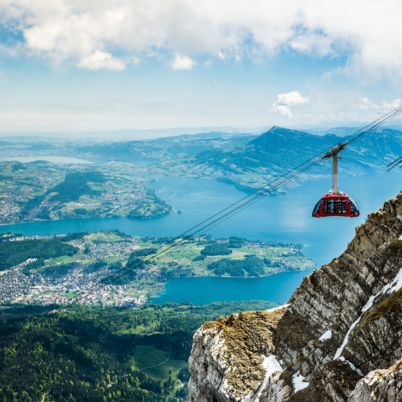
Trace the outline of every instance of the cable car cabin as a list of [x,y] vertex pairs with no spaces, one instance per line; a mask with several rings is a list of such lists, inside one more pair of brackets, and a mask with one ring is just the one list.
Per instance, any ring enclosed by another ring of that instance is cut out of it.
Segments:
[[360,213],[356,203],[345,193],[340,192],[336,193],[330,192],[323,196],[318,202],[314,208],[312,213],[312,217],[320,218],[323,217],[339,216],[342,217],[358,217]]
[[360,214],[356,203],[345,193],[338,191],[338,154],[346,147],[347,143],[340,143],[324,155],[323,159],[330,158],[332,159],[332,190],[322,197],[315,206],[312,213],[312,217],[318,218],[335,216],[344,217],[358,217]]

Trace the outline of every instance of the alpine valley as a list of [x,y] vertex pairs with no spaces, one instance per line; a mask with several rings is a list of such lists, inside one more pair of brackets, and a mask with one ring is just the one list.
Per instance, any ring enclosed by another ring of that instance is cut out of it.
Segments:
[[[365,217],[401,188],[397,171],[386,173],[386,165],[402,154],[402,132],[390,128],[374,131],[346,149],[340,162],[341,185],[358,194],[362,215],[354,220],[311,220],[311,208],[329,185],[329,165],[320,164],[268,198],[209,232],[175,238],[178,234],[238,200],[322,150],[346,139],[337,130],[321,135],[275,127],[260,135],[216,132],[137,141],[104,141],[30,137],[8,137],[0,143],[0,401],[155,401],[168,402],[349,401],[399,401],[401,386],[400,270],[401,264],[401,194],[385,203],[384,209]],[[338,255],[347,246],[343,255],[313,272],[316,267]]]

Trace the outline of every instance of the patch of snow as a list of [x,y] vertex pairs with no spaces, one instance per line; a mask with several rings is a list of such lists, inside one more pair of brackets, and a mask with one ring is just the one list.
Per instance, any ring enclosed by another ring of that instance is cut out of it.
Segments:
[[352,324],[349,328],[341,345],[337,350],[334,356],[334,360],[340,358],[347,343],[350,335],[353,330],[359,322],[360,321],[363,314],[363,312]]
[[389,288],[388,293],[392,293],[397,291],[402,288],[402,268],[401,268],[391,285],[390,290]]
[[270,356],[265,357],[263,362],[263,366],[266,370],[267,374],[269,377],[274,373],[278,371],[282,371],[283,369],[281,365],[277,359],[276,356],[272,355],[268,355]]
[[396,276],[393,281],[385,285],[376,295],[372,295],[367,302],[362,308],[360,316],[353,322],[348,331],[341,345],[337,350],[334,356],[334,359],[338,359],[342,354],[345,347],[348,342],[349,337],[351,333],[356,326],[360,321],[364,313],[369,310],[373,306],[375,299],[387,293],[392,293],[398,291],[402,286],[402,267]]
[[332,330],[328,330],[322,334],[319,339],[320,341],[324,341],[332,338]]
[[305,377],[304,377],[298,372],[296,372],[292,377],[292,381],[295,393],[296,392],[297,392],[308,387],[309,386],[309,382],[305,381]]
[[265,312],[270,312],[275,311],[280,309],[289,307],[291,305],[289,304],[284,304],[273,308],[265,310]]
[[268,356],[265,356],[263,362],[263,366],[266,371],[265,377],[258,390],[254,397],[252,397],[252,393],[248,398],[247,396],[246,401],[260,402],[259,401],[259,399],[262,393],[265,389],[266,388],[269,381],[273,374],[279,371],[283,371],[283,369],[281,365],[277,359],[275,355],[272,354]]
[[339,358],[339,360],[347,363],[351,369],[361,376],[363,377],[364,375],[362,371],[353,364],[353,363],[346,359],[343,356]]

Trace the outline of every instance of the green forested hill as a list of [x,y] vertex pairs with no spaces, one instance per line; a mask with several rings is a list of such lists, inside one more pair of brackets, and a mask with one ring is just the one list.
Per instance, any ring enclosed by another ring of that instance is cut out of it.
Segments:
[[[196,155],[196,163],[210,166],[222,172],[229,172],[244,175],[251,171],[262,174],[266,168],[269,172],[282,173],[283,169],[288,169],[300,163],[313,156],[318,152],[329,148],[343,139],[333,134],[327,134],[322,136],[314,135],[304,132],[275,126],[251,141],[230,150],[220,149],[210,149]],[[358,172],[384,167],[387,161],[398,156],[402,148],[401,131],[389,129],[380,129],[371,133],[344,151],[345,158],[342,162],[341,168],[354,169]]]
[[191,347],[192,335],[203,322],[237,311],[265,309],[272,305],[268,302],[220,303],[200,307],[185,305],[148,306],[138,309],[106,309],[76,306],[70,308],[17,306],[4,307],[0,309],[0,401],[81,401],[132,401],[139,402],[166,401],[173,402],[184,401],[186,396],[186,383],[188,376],[186,366]]
[[171,207],[156,195],[155,191],[145,186],[142,175],[137,173],[133,167],[103,164],[99,165],[91,164],[77,165],[71,164],[65,165],[41,161],[22,163],[15,161],[0,161],[0,223],[5,224],[17,223],[26,221],[51,220],[98,217],[102,218],[122,216],[138,219],[147,219],[163,216],[171,212]]

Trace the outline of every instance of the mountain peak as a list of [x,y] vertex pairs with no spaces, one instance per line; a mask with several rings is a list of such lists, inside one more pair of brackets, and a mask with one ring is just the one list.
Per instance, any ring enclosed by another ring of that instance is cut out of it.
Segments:
[[271,134],[275,133],[276,134],[294,134],[311,135],[313,135],[309,133],[304,131],[289,128],[273,125],[269,130],[262,134],[261,135],[261,136],[267,134],[271,133]]
[[269,130],[263,133],[259,136],[250,142],[250,144],[258,148],[262,148],[267,149],[271,148],[278,149],[285,149],[289,150],[290,146],[299,144],[302,148],[310,145],[312,143],[317,145],[320,141],[320,137],[302,131],[276,126],[272,126]]

